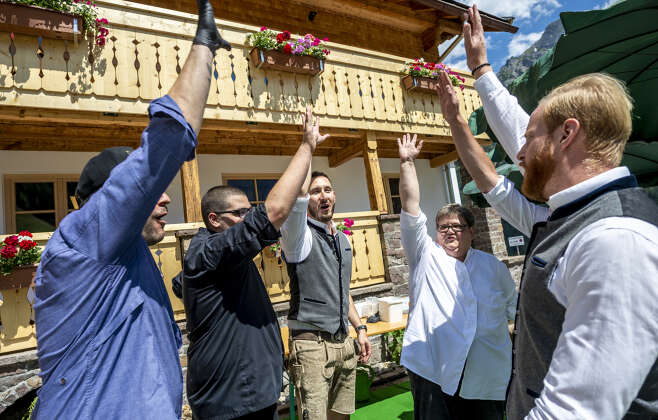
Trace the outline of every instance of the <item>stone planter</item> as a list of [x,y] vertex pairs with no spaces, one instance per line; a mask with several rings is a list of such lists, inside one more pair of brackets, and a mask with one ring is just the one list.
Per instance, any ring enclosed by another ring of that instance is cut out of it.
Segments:
[[46,9],[39,7],[3,2],[0,5],[0,31],[40,36],[51,38],[70,40],[76,39],[82,35],[82,28],[83,22],[80,17],[65,13]]
[[436,88],[438,80],[433,78],[423,77],[415,77],[408,75],[402,78],[402,83],[406,91],[411,92],[421,92],[433,94],[436,94]]
[[264,51],[260,49],[255,48],[250,51],[250,57],[256,68],[270,69],[275,70],[303,74],[316,75],[324,71],[324,61],[314,57],[310,56],[289,55],[273,50]]
[[30,286],[36,275],[37,265],[30,266],[19,267],[13,270],[13,272],[7,276],[0,274],[0,290],[6,290],[26,288]]

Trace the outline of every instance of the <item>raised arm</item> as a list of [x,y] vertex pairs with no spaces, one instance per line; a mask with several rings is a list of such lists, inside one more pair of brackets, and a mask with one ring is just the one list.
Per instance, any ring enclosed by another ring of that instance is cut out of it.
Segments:
[[437,88],[440,103],[443,116],[450,126],[456,148],[462,162],[482,192],[488,192],[498,183],[498,175],[493,164],[483,149],[477,142],[473,136],[467,123],[460,113],[459,106],[459,101],[446,72],[441,71]]
[[528,115],[519,104],[517,99],[511,95],[494,74],[492,68],[488,63],[484,32],[477,6],[473,5],[469,10],[468,15],[463,27],[467,64],[471,71],[475,70],[474,75],[476,81],[474,85],[480,96],[488,123],[508,155],[518,166],[517,154],[525,143],[525,133],[529,119]]
[[414,162],[422,148],[423,140],[416,144],[417,138],[415,133],[412,139],[409,133],[402,136],[402,139],[397,139],[399,149],[400,163],[400,192],[402,207],[405,211],[413,216],[418,216],[420,209],[420,198],[419,185]]
[[316,146],[323,142],[330,135],[321,135],[319,132],[319,123],[317,119],[314,121],[312,112],[310,106],[308,106],[305,115],[302,115],[303,131],[303,139],[302,143],[283,174],[274,186],[266,198],[265,205],[269,219],[276,229],[279,230],[288,216],[306,180],[311,162],[312,155],[315,150]]
[[495,210],[500,214],[510,223],[525,234],[529,236],[533,225],[538,221],[547,219],[548,209],[531,203],[505,178],[500,177],[496,172],[494,165],[473,136],[466,122],[459,112],[459,104],[457,96],[445,72],[441,72],[437,89],[443,114],[451,129],[455,145],[460,158],[469,173],[475,181],[480,191],[484,193],[485,197]]

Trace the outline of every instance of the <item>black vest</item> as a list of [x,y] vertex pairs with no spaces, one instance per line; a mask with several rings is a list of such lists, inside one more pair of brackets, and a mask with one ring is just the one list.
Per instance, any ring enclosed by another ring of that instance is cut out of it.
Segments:
[[326,233],[324,229],[308,222],[313,241],[310,253],[304,261],[297,263],[287,263],[287,268],[290,279],[290,289],[291,297],[288,318],[312,324],[322,330],[333,334],[341,330],[347,332],[348,325],[349,297],[352,263],[352,248],[347,237],[340,231],[335,237]]
[[[550,279],[559,259],[564,253],[571,240],[584,228],[599,220],[609,217],[630,217],[639,219],[658,226],[658,207],[638,185],[633,175],[614,181],[569,204],[557,209],[546,222],[541,222],[534,225],[523,269],[513,343],[513,368],[507,396],[507,418],[511,420],[523,419],[534,406],[543,389],[543,382],[548,370],[564,322],[565,309],[555,298],[548,288]],[[624,419],[641,419],[658,418],[658,363],[655,363]]]

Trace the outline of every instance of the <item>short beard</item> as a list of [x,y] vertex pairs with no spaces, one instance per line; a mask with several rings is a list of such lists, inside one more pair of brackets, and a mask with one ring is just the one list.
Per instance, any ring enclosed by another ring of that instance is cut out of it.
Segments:
[[319,211],[317,212],[310,208],[309,209],[309,214],[311,218],[325,224],[330,222],[332,220],[335,208],[335,202],[331,208],[331,212],[326,216],[319,216]]
[[553,146],[548,140],[539,151],[537,155],[530,160],[526,159],[524,166],[526,170],[522,186],[522,193],[527,197],[532,200],[540,202],[545,202],[549,200],[545,195],[545,188],[555,170],[556,164],[554,160],[554,153]]
[[148,246],[154,245],[162,241],[165,235],[164,230],[160,231],[160,230],[154,227],[154,218],[149,217],[142,231],[142,236]]

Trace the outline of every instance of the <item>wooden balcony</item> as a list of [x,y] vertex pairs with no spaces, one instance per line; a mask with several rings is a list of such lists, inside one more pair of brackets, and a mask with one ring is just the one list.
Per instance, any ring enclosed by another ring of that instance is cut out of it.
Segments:
[[[101,48],[88,39],[77,43],[17,34],[12,41],[10,34],[0,32],[0,150],[45,150],[94,151],[118,144],[137,145],[140,132],[146,124],[146,112],[149,101],[166,94],[178,76],[189,51],[196,24],[194,15],[125,1],[99,1],[99,15],[110,20],[110,33],[107,44]],[[407,130],[427,136],[422,158],[436,159],[438,165],[454,150],[449,130],[441,114],[437,95],[406,92],[401,85],[399,73],[406,58],[329,42],[331,53],[322,74],[313,76],[258,69],[250,62],[246,36],[259,28],[218,19],[219,32],[234,46],[231,52],[219,50],[213,62],[211,88],[205,112],[206,121],[199,137],[199,153],[262,154],[293,154],[299,141],[300,112],[309,104],[333,137],[318,149],[317,154],[327,156],[334,165],[362,152],[363,147],[355,146],[369,132],[368,140],[376,139],[380,157],[395,157],[397,153],[396,137]],[[472,86],[472,80],[465,73],[467,87],[461,94],[465,116],[481,104]]]
[[[353,250],[353,258],[351,287],[356,288],[385,282],[385,271],[377,219],[378,211],[336,214],[334,219],[339,222],[346,218],[354,219],[353,235],[349,237]],[[27,299],[28,288],[9,290],[1,290],[5,302],[0,307],[0,318],[3,327],[0,333],[0,354],[9,353],[36,347],[36,337],[35,326],[30,324],[31,307]],[[171,288],[171,279],[180,272],[182,267],[181,256],[185,254],[180,249],[186,249],[190,235],[177,235],[177,232],[195,230],[203,224],[189,224],[167,225],[165,240],[150,248],[156,263],[163,275],[163,279],[177,320],[183,320],[185,316],[182,301],[173,295]],[[273,303],[283,302],[289,299],[289,280],[284,263],[267,248],[254,259]],[[44,246],[52,233],[40,233],[33,235],[40,246]],[[1,235],[0,242],[5,238]]]

